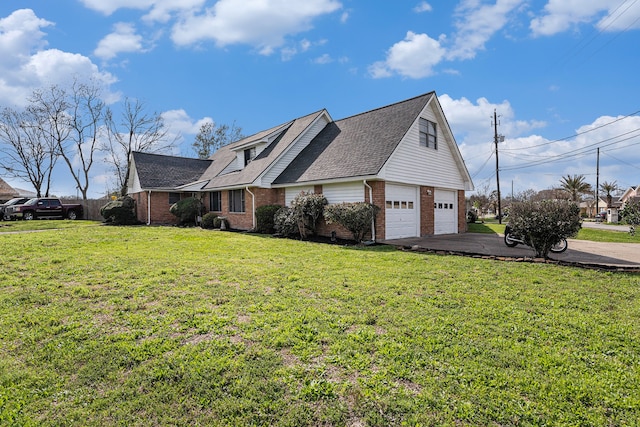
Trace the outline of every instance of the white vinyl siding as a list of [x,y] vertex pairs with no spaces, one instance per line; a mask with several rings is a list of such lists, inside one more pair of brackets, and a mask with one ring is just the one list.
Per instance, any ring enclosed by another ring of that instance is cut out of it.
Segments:
[[364,202],[364,186],[363,182],[359,181],[357,182],[323,185],[323,194],[329,203],[332,204],[346,202]]
[[428,104],[419,116],[436,124],[438,146],[437,150],[420,145],[419,119],[417,119],[407,133],[380,173],[380,177],[388,181],[400,182],[417,185],[464,189],[465,185],[462,176],[451,151],[449,144],[454,142],[446,140],[443,130],[444,126],[438,119],[431,108]]
[[294,198],[298,196],[301,192],[310,193],[314,193],[314,186],[299,186],[297,187],[287,187],[285,190],[285,206],[290,206]]
[[220,175],[224,175],[242,169],[238,166],[241,164],[240,155],[237,155],[235,159],[228,164],[220,173]]
[[306,148],[313,138],[327,125],[328,121],[327,117],[323,115],[308,129],[300,139],[296,141],[292,147],[282,156],[278,159],[274,165],[262,176],[261,181],[262,185],[269,186],[276,179],[304,148]]

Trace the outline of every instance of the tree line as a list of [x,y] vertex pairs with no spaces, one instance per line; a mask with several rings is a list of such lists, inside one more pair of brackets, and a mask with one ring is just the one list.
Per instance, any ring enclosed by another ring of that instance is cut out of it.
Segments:
[[[561,178],[559,185],[555,188],[538,191],[532,189],[528,189],[512,195],[502,198],[507,202],[521,202],[549,200],[567,200],[578,203],[583,200],[584,196],[591,196],[590,199],[593,199],[594,191],[592,186],[586,180],[585,175],[566,175]],[[482,213],[491,210],[495,211],[497,204],[497,191],[489,191],[489,183],[484,186],[478,187],[475,194],[470,196],[469,200],[472,206]],[[610,182],[605,181],[599,185],[598,197],[604,197],[607,201],[607,205],[611,206],[613,199],[613,195],[620,190],[616,181]]]
[[[0,173],[8,177],[20,179],[31,183],[38,197],[50,195],[53,171],[60,161],[66,165],[83,199],[87,199],[90,182],[90,172],[100,151],[112,172],[119,194],[126,196],[132,151],[153,152],[168,152],[176,146],[179,136],[171,134],[161,114],[148,111],[145,104],[137,99],[125,98],[120,104],[116,114],[113,108],[105,103],[101,86],[93,82],[83,82],[76,79],[67,86],[56,84],[33,90],[26,100],[26,106],[22,108],[4,106],[0,110]],[[192,145],[199,158],[207,158],[218,148],[243,137],[241,128],[234,124],[217,126],[210,120],[202,125]]]

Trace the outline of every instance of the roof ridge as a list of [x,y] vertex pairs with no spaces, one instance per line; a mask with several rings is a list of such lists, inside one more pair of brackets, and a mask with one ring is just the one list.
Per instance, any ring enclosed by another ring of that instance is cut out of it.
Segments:
[[394,103],[379,107],[363,112],[359,113],[349,116],[336,120],[336,122],[345,120],[360,116],[365,114],[369,114],[373,112],[392,107],[412,101],[425,96],[430,95],[435,96],[435,91],[431,91],[426,93],[407,99],[395,102]]

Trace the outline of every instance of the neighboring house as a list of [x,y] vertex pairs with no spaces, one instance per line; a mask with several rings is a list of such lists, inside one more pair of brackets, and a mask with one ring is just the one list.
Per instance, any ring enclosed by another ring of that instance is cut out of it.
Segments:
[[[591,218],[595,217],[596,213],[605,212],[607,207],[607,202],[605,198],[599,197],[597,205],[594,198],[585,199],[579,203],[580,213],[581,217]],[[598,212],[596,212],[596,204],[597,206]]]
[[636,200],[640,198],[640,185],[636,186],[632,186],[627,189],[622,195],[619,199],[623,207],[628,201],[632,200]]
[[3,203],[13,198],[20,196],[19,192],[8,184],[7,182],[0,178],[0,203]]
[[[247,230],[255,228],[255,209],[269,204],[288,205],[302,191],[324,194],[329,203],[354,202],[371,202],[381,208],[371,232],[373,240],[466,232],[465,191],[474,190],[471,179],[435,92],[430,93],[340,120],[334,121],[325,109],[263,131],[221,148],[206,160],[189,159],[136,152],[132,154],[129,193],[137,202],[137,217],[148,224],[176,221],[168,212],[169,206],[181,197],[198,196],[209,210],[227,218],[232,228]],[[328,235],[335,231],[339,237],[350,237],[349,233],[336,226],[322,223],[319,234]]]

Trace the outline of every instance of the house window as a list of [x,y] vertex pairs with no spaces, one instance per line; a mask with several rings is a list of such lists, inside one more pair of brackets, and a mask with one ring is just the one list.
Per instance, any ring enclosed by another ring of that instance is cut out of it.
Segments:
[[168,200],[169,198],[169,205],[172,205],[180,201],[181,197],[181,193],[169,193]]
[[242,213],[245,212],[245,203],[244,190],[240,189],[241,190],[229,190],[229,211],[232,212]]
[[257,148],[254,147],[244,150],[244,165],[247,166],[256,156],[256,149]]
[[422,118],[419,118],[419,132],[420,146],[437,149],[437,140],[436,123],[430,121]]
[[222,201],[221,194],[220,190],[215,192],[211,192],[210,195],[210,211],[217,212],[221,212],[222,210]]

